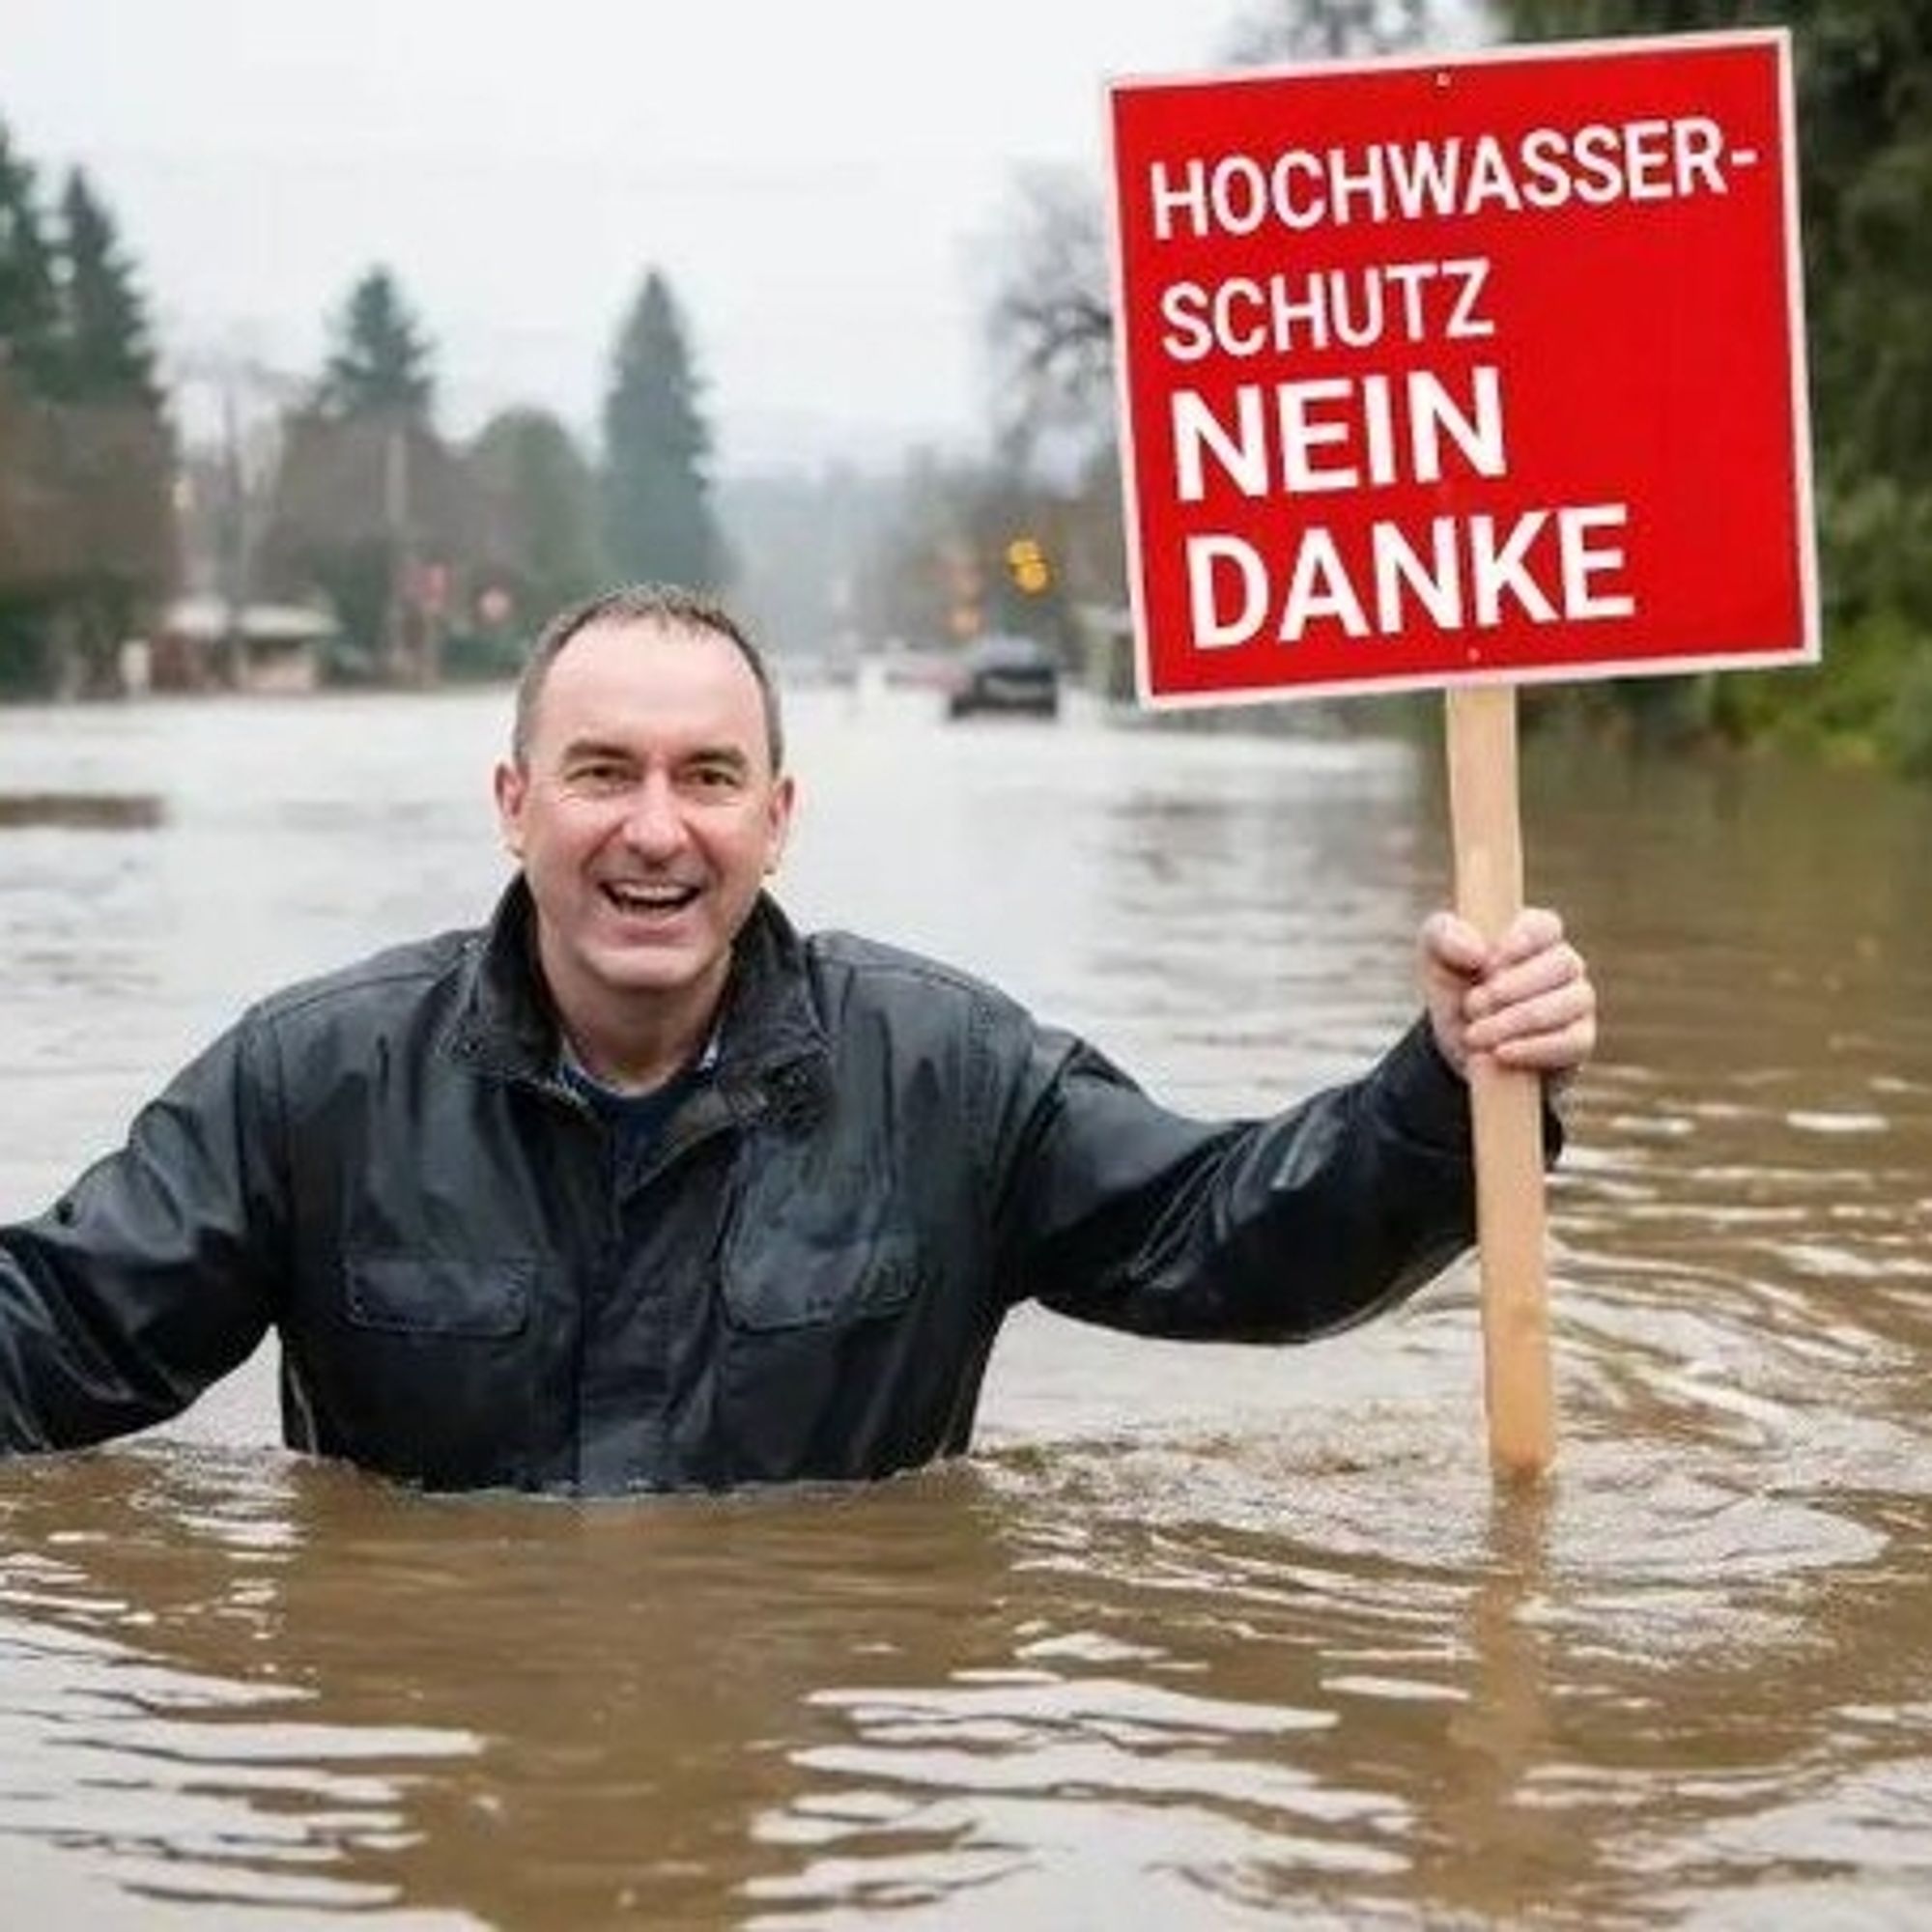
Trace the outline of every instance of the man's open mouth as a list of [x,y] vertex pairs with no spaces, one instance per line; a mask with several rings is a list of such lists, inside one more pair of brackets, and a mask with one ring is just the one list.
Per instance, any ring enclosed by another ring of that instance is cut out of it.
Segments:
[[605,881],[600,888],[605,898],[620,912],[634,916],[668,915],[678,912],[695,902],[699,895],[699,887],[689,884],[638,884]]

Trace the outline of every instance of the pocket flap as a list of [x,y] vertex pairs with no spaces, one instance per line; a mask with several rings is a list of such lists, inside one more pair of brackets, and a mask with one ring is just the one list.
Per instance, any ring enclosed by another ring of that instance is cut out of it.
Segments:
[[521,1332],[527,1323],[535,1264],[527,1259],[481,1260],[470,1258],[406,1256],[353,1256],[345,1259],[346,1305],[351,1322],[363,1328],[409,1334],[485,1339],[507,1337]]
[[797,1250],[779,1244],[724,1256],[722,1282],[725,1311],[733,1325],[752,1330],[773,1330],[816,1325],[834,1325],[887,1314],[909,1303],[923,1277],[918,1250],[910,1236],[883,1236],[862,1242]]

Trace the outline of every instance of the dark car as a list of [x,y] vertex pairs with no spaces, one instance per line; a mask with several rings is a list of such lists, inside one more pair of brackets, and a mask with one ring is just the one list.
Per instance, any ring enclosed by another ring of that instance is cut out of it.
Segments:
[[970,647],[956,669],[949,691],[947,709],[949,718],[958,719],[978,713],[1011,713],[1053,719],[1059,712],[1061,672],[1058,661],[1048,649],[1030,638],[995,635]]

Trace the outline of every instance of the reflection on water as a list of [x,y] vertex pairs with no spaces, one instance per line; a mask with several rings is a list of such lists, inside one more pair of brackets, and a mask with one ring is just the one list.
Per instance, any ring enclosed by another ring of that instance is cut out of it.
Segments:
[[[134,1445],[0,1470],[0,1881],[25,1917],[93,1925],[735,1925],[1308,1926],[1917,1924],[1932,1912],[1932,1478],[1924,1369],[1932,1260],[1932,969],[1917,886],[1932,802],[1863,780],[1763,771],[1652,773],[1531,746],[1526,789],[1531,878],[1585,937],[1609,996],[1604,1060],[1573,1103],[1574,1147],[1550,1200],[1562,1460],[1547,1493],[1494,1493],[1482,1443],[1472,1269],[1463,1266],[1401,1316],[1302,1352],[1189,1349],[1116,1339],[1023,1311],[1002,1343],[973,1462],[870,1488],[617,1504],[421,1498],[274,1448],[270,1364],[261,1359],[180,1423]],[[1435,772],[1403,749],[1053,727],[942,727],[923,705],[807,694],[794,720],[806,799],[784,894],[801,918],[882,931],[992,973],[1191,1106],[1240,1111],[1360,1063],[1407,1014],[1410,930],[1445,870]],[[473,920],[502,877],[486,808],[499,694],[0,716],[0,786],[16,795],[74,786],[162,801],[149,829],[43,824],[0,844],[0,924],[11,995],[0,1014],[0,1213],[36,1208],[181,1055],[265,987],[415,929]]]
[[162,822],[164,803],[157,795],[49,791],[21,793],[0,792],[0,831],[39,826],[79,829],[125,830],[154,828]]

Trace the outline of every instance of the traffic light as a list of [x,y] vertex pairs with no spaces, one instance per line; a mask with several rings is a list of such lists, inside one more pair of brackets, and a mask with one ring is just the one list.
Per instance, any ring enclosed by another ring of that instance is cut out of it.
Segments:
[[1052,576],[1043,548],[1037,538],[1019,535],[1006,546],[1005,556],[1009,574],[1015,587],[1027,595],[1041,595],[1051,586]]

